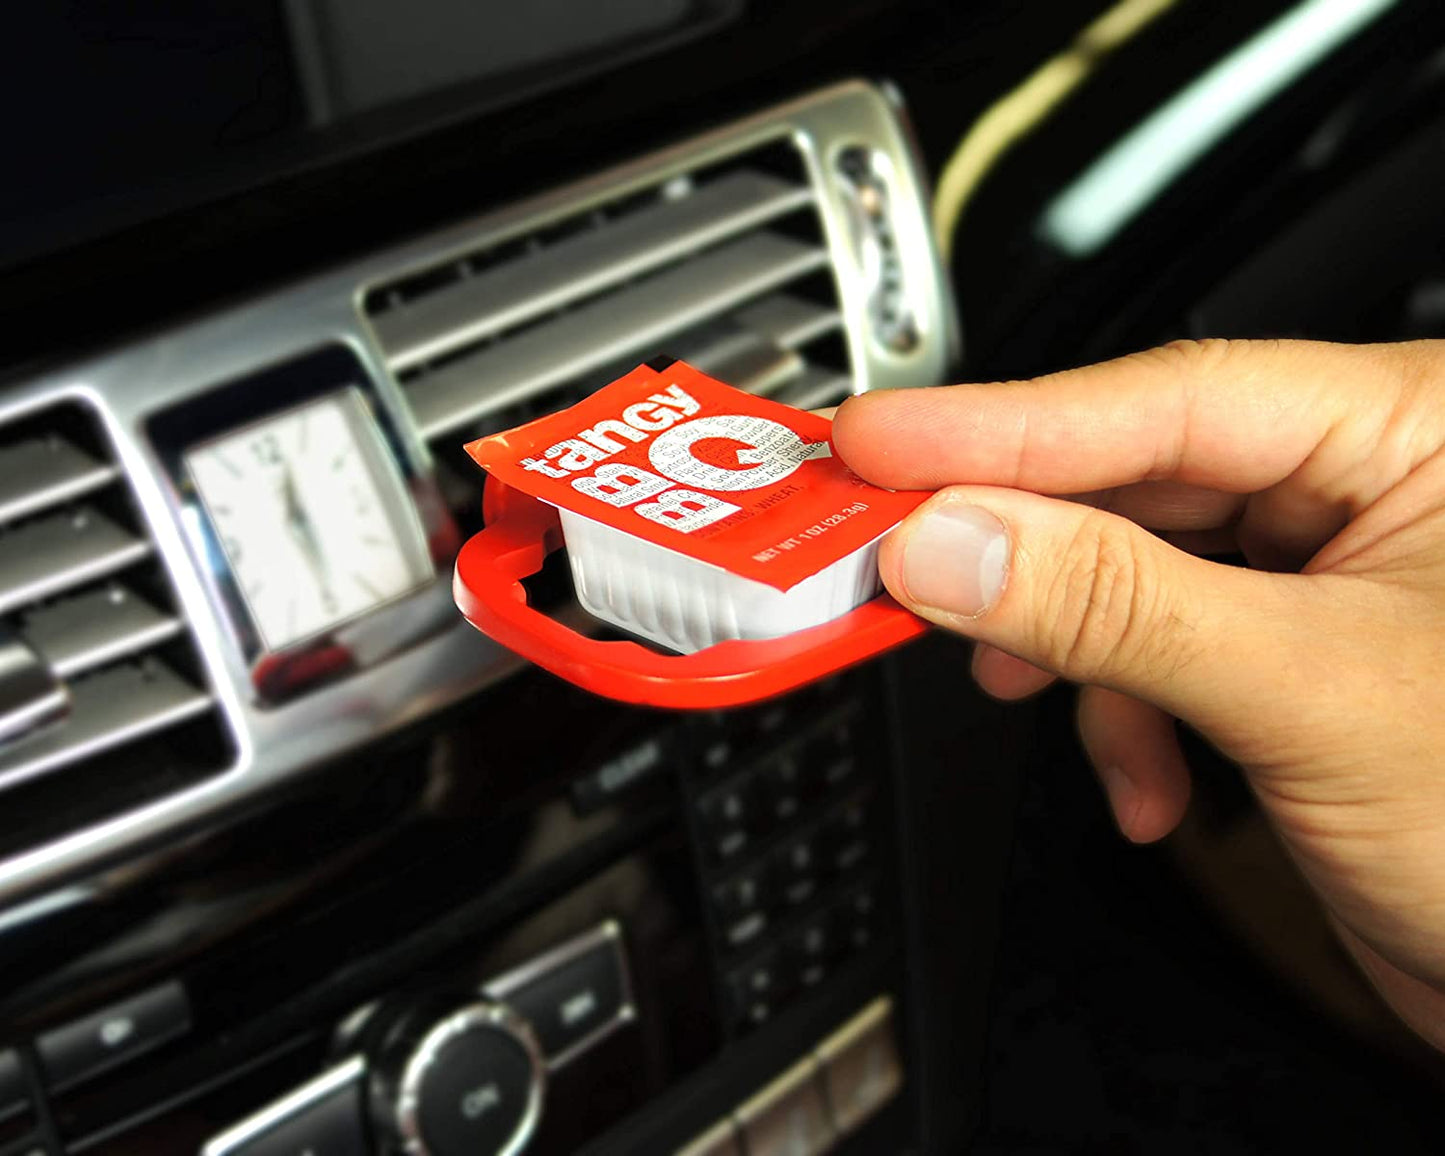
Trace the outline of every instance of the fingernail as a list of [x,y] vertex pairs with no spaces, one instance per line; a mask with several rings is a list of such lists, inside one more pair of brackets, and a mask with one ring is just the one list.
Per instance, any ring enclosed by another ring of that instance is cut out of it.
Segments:
[[1002,522],[989,511],[970,505],[943,503],[924,511],[921,521],[909,529],[903,559],[903,581],[907,592],[914,602],[948,612],[973,617],[989,609],[1001,593],[1007,576],[1009,556],[1008,534]]
[[1099,769],[1099,776],[1108,797],[1118,827],[1125,838],[1132,838],[1131,831],[1142,800],[1138,787],[1119,765],[1110,765]]

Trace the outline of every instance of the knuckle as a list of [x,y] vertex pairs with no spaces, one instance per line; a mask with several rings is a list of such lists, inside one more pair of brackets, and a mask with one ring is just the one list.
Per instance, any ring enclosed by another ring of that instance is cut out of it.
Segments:
[[1435,407],[1424,402],[1437,403],[1445,387],[1442,383],[1441,367],[1445,360],[1445,340],[1419,340],[1378,347],[1378,355],[1385,360],[1385,376],[1394,380],[1397,409],[1426,409]]
[[1183,660],[1169,640],[1177,634],[1169,625],[1157,569],[1135,530],[1100,512],[1082,519],[1045,599],[1040,644],[1052,667],[1066,677],[1088,681],[1106,681],[1127,669],[1153,676],[1165,677]]
[[1152,362],[1178,376],[1190,378],[1216,371],[1222,362],[1237,357],[1249,343],[1226,338],[1211,337],[1199,339],[1177,339],[1134,355],[1138,358]]

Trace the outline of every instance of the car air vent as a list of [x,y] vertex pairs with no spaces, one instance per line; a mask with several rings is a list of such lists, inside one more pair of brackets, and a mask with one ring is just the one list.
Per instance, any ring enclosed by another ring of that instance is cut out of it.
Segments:
[[520,228],[367,291],[366,316],[434,452],[443,489],[465,524],[475,523],[478,484],[459,447],[467,440],[562,407],[645,359],[664,353],[683,358],[735,385],[806,408],[835,403],[853,390],[832,262],[803,154],[787,138],[708,166],[677,172]]
[[66,401],[0,426],[0,812],[0,853],[5,855],[146,802],[222,768],[231,755],[222,722],[200,669],[192,641],[110,446],[90,409]]

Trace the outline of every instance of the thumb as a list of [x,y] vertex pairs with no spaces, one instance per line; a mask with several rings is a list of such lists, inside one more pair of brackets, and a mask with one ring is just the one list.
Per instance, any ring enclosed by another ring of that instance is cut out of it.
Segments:
[[899,601],[925,618],[1071,680],[1102,685],[1155,704],[1202,727],[1224,721],[1241,704],[1279,693],[1281,670],[1298,666],[1304,656],[1296,653],[1308,638],[1308,579],[1249,571],[1211,563],[1178,550],[1126,519],[1090,507],[1021,491],[960,485],[938,492],[884,541],[878,562],[885,584]]

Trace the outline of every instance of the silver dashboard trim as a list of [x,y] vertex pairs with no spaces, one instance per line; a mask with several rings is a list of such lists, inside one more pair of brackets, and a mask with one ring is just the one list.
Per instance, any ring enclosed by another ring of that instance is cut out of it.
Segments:
[[[351,348],[373,379],[379,402],[394,420],[405,453],[423,473],[431,469],[430,453],[366,320],[362,303],[368,288],[473,249],[494,236],[531,229],[607,199],[790,135],[801,146],[816,190],[859,389],[933,384],[941,380],[956,351],[953,308],[929,234],[925,185],[890,93],[868,82],[850,81],[808,95],[597,175],[483,215],[69,367],[0,387],[0,423],[60,401],[79,401],[98,415],[176,591],[177,607],[191,625],[203,667],[238,754],[231,766],[210,779],[144,806],[0,861],[0,907],[210,821],[242,802],[321,761],[349,752],[519,670],[519,660],[462,622],[379,665],[280,707],[265,710],[251,701],[248,664],[226,629],[184,538],[177,492],[143,431],[149,416],[239,377],[335,342]],[[906,355],[889,354],[867,338],[866,307],[850,254],[843,205],[829,175],[830,159],[838,147],[860,143],[886,154],[896,181],[897,240],[910,274],[930,290],[920,302],[921,343]]]
[[636,1020],[638,1013],[634,998],[634,991],[620,923],[609,919],[595,928],[561,944],[485,983],[481,989],[483,996],[505,1002],[509,997],[538,979],[602,945],[611,945],[619,975],[622,999],[615,1015],[555,1055],[545,1059],[548,1072],[556,1072],[622,1027]]
[[232,1153],[243,1153],[250,1144],[278,1126],[293,1118],[348,1084],[360,1082],[366,1070],[364,1057],[355,1056],[327,1071],[207,1141],[201,1151],[201,1156],[228,1156]]

